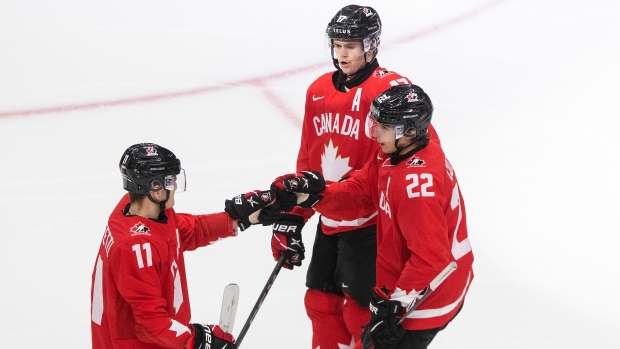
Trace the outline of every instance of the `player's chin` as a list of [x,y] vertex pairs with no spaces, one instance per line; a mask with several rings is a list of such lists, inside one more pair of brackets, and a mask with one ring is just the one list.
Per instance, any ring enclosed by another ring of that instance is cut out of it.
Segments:
[[379,143],[381,148],[384,153],[389,154],[395,152],[396,150],[394,146],[386,143]]

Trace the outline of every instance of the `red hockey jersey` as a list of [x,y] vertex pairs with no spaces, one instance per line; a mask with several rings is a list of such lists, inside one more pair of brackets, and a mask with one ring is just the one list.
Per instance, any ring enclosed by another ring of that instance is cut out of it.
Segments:
[[131,349],[183,348],[190,337],[188,325],[191,317],[184,263],[183,252],[204,246],[221,238],[233,236],[232,221],[227,213],[203,215],[176,214],[173,209],[166,210],[167,224],[138,216],[125,216],[122,211],[130,203],[126,194],[111,214],[100,247],[92,277],[91,300],[92,349]]
[[[378,66],[367,80],[345,93],[337,90],[332,83],[333,72],[324,74],[311,84],[306,93],[305,111],[302,128],[301,144],[298,155],[296,171],[320,171],[328,182],[336,182],[349,175],[352,171],[361,169],[365,163],[369,161],[379,145],[365,136],[365,123],[372,101],[381,93],[393,85],[410,83],[408,79]],[[351,219],[343,219],[338,212],[326,212],[322,214],[321,221],[323,232],[328,235],[357,229],[375,224],[377,212],[373,207],[365,211],[360,211],[359,216]],[[306,218],[312,215],[313,210],[304,211]]]
[[[318,212],[340,209],[345,219],[356,216],[355,207],[365,204],[370,196],[379,212],[377,223],[377,235],[378,251],[376,272],[377,286],[391,290],[391,299],[400,301],[403,306],[411,304],[422,290],[454,259],[457,263],[457,268],[402,324],[407,329],[427,329],[443,326],[453,317],[463,302],[473,276],[472,264],[474,259],[467,233],[465,207],[454,170],[445,156],[438,141],[431,143],[407,159],[393,166],[387,155],[380,151],[374,152],[375,159],[344,182],[330,184],[324,192],[324,199],[314,207]],[[366,212],[368,208],[361,208],[359,212]]]

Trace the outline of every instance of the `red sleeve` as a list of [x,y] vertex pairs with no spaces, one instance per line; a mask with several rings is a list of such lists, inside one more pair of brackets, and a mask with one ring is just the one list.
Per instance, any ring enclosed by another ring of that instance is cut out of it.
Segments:
[[367,212],[368,209],[376,209],[376,202],[373,197],[374,192],[377,187],[377,165],[375,161],[369,161],[361,170],[352,172],[350,177],[344,181],[328,184],[326,190],[322,193],[323,199],[313,208],[318,212],[325,215],[330,215],[335,213],[344,219],[354,219],[360,216],[360,212]]
[[[394,223],[402,235],[410,252],[410,256],[399,278],[396,283],[396,287],[401,289],[408,293],[413,290],[419,292],[431,282],[452,260],[448,229],[443,207],[446,193],[442,190],[444,167],[439,166],[444,164],[444,159],[431,159],[430,163],[434,163],[434,170],[424,167],[411,167],[395,176],[391,176],[393,186],[390,190],[396,205]],[[422,185],[410,188],[414,177],[419,179],[417,183],[432,184],[423,194],[418,190]],[[431,174],[432,181],[428,180]]]
[[442,208],[437,201],[429,198],[422,198],[418,200],[401,200],[397,208],[398,212],[415,212],[419,214],[403,214],[398,216],[396,223],[401,231],[411,254],[410,258],[396,284],[398,288],[408,291],[414,290],[418,292],[428,285],[438,273],[442,271],[451,261],[450,250],[447,231],[447,227]]
[[314,210],[310,208],[306,208],[294,207],[294,209],[289,213],[293,214],[298,215],[303,217],[305,222],[306,222],[313,216],[315,212]]
[[212,214],[196,215],[176,213],[177,226],[179,230],[179,235],[182,242],[183,250],[188,251],[194,250],[200,247],[205,246],[218,240],[232,236],[235,236],[235,232],[232,228],[232,220],[226,212]]

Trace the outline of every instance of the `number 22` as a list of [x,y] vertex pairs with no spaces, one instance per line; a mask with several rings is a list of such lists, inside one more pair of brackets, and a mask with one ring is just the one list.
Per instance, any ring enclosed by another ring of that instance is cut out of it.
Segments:
[[[431,197],[436,194],[431,190],[433,185],[433,178],[432,174],[423,173],[418,176],[418,174],[409,174],[406,176],[406,180],[410,180],[413,182],[406,186],[408,197],[410,198],[414,198],[422,196],[425,197]],[[420,183],[421,181],[425,181],[424,183]]]

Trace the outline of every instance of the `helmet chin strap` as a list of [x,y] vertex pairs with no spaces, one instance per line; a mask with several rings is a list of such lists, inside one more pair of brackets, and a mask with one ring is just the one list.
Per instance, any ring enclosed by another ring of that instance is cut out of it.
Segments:
[[152,202],[159,205],[160,209],[160,214],[162,214],[165,210],[165,206],[168,201],[170,197],[170,190],[164,189],[166,192],[166,199],[163,201],[158,201],[153,198],[150,193],[151,192],[147,193],[147,195],[148,199]]
[[395,142],[396,151],[394,153],[388,154],[392,165],[396,165],[405,159],[410,157],[410,156],[426,146],[429,143],[423,142],[418,145],[407,151],[404,150],[411,146],[416,144],[417,140],[414,140],[414,136],[403,135],[401,138],[406,137],[411,141],[407,145],[403,146],[398,146],[398,138]]
[[[396,150],[397,151],[393,153],[396,155],[400,155],[404,149],[412,145],[413,143],[413,137],[411,136],[404,135],[398,139],[397,138],[394,142]],[[410,141],[407,144],[403,146],[399,146],[398,143],[400,139],[407,137]]]

